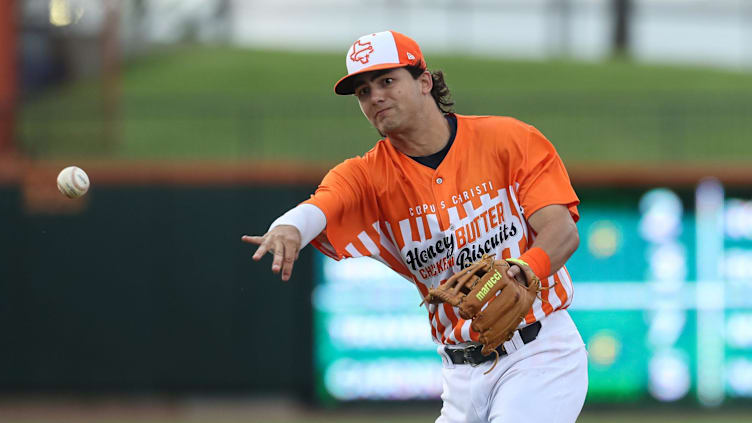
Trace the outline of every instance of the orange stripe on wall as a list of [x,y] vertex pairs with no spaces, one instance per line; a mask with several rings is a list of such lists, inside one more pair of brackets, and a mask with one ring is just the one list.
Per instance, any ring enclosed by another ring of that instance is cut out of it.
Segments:
[[[64,167],[74,164],[82,168],[101,186],[126,185],[130,186],[147,185],[221,186],[284,184],[289,185],[317,185],[329,169],[336,164],[328,163],[306,163],[291,161],[216,160],[133,160],[93,159],[77,160],[73,163],[69,160],[33,160],[21,157],[12,158],[0,153],[0,184],[17,183],[23,180],[25,173],[32,169],[36,172],[47,171],[55,175]],[[607,168],[582,164],[571,166],[570,175],[576,188],[607,186],[613,188],[625,186],[630,187],[652,187],[660,185],[694,187],[700,179],[712,174],[725,185],[746,187],[752,179],[752,167],[739,164],[710,165],[706,163],[676,163],[651,166],[626,166],[614,165]],[[463,207],[456,207],[460,216],[465,215]],[[535,240],[531,233],[529,241]],[[5,5],[5,0],[1,0],[0,5]],[[592,170],[597,168],[600,174]]]
[[16,0],[1,0],[0,5],[0,155],[7,155],[15,150],[14,145],[14,132],[15,110],[18,92],[18,82],[17,78],[18,66],[17,34],[16,19]]

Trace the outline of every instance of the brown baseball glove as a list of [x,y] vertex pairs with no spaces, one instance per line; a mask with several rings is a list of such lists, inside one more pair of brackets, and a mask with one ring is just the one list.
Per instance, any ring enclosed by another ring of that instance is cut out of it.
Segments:
[[[521,321],[530,309],[540,290],[540,280],[525,262],[518,259],[496,260],[490,256],[485,255],[480,260],[449,278],[444,284],[430,289],[424,301],[432,304],[447,303],[459,308],[460,317],[467,320],[472,319],[471,328],[479,333],[479,342],[483,344],[482,354],[487,355],[493,352],[497,354],[496,347],[510,339]],[[517,280],[508,276],[507,271],[510,267],[510,263],[519,266],[523,272],[523,277]]]

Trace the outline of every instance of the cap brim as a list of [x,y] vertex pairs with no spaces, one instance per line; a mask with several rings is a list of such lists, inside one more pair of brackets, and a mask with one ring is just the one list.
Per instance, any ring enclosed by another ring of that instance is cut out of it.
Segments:
[[353,85],[355,76],[368,72],[386,69],[391,69],[410,66],[409,64],[397,63],[384,63],[361,69],[361,70],[343,77],[335,84],[334,89],[335,93],[339,95],[349,95],[354,94],[354,87]]

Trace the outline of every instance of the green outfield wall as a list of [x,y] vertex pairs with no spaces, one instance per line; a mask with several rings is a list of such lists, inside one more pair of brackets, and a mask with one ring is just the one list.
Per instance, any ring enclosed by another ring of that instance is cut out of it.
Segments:
[[[84,198],[69,201],[58,193],[43,171],[38,182],[32,171],[18,184],[0,185],[0,393],[284,394],[331,405],[352,401],[437,400],[441,389],[440,365],[415,288],[374,261],[347,260],[335,263],[310,248],[303,249],[290,282],[282,282],[270,271],[271,257],[258,264],[250,259],[254,248],[240,242],[241,234],[263,234],[271,221],[314,191],[314,183],[221,182],[226,176],[218,172],[213,183],[97,182]],[[579,222],[580,247],[566,263],[575,285],[574,301],[569,309],[589,353],[589,403],[678,403],[711,406],[729,403],[749,404],[752,397],[752,302],[746,294],[752,286],[752,188],[712,179],[683,184],[575,185],[581,204]],[[94,171],[97,181],[106,181],[108,176]]]
[[240,235],[262,233],[281,210],[291,207],[311,192],[311,187],[271,187],[203,188],[147,187],[95,188],[82,200],[87,204],[80,212],[50,213],[26,211],[24,192],[16,187],[0,187],[0,333],[4,334],[0,356],[0,391],[9,392],[215,392],[304,392],[312,376],[310,299],[313,251],[303,251],[290,283],[283,283],[270,272],[270,256],[261,264],[251,261],[252,248],[240,242]]

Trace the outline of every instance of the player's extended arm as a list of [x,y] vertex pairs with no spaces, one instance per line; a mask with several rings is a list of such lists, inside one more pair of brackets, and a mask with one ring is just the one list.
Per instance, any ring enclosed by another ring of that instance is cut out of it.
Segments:
[[[575,223],[567,207],[563,205],[549,205],[538,210],[527,219],[530,225],[536,233],[536,237],[530,249],[537,247],[542,249],[547,255],[550,261],[549,275],[536,275],[543,279],[561,268],[579,246],[579,234]],[[509,276],[516,277],[520,272],[519,266],[513,265],[508,271]]]
[[245,235],[240,238],[243,242],[260,245],[252,257],[256,261],[260,260],[267,251],[274,255],[271,269],[275,273],[282,272],[281,277],[284,282],[290,279],[294,263],[300,250],[323,231],[326,226],[326,218],[323,212],[317,207],[310,204],[301,204],[286,213],[273,222],[266,234],[262,236],[253,236]]

